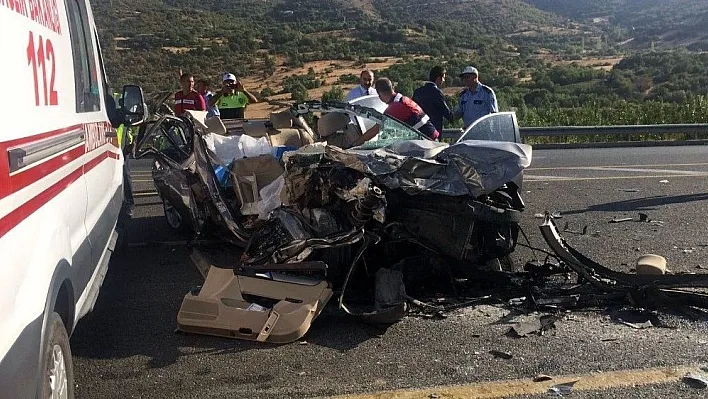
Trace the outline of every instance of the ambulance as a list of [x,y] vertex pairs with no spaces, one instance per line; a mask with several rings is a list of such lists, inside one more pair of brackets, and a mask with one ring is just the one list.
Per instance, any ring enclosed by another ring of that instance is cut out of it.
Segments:
[[[123,122],[140,122],[143,106],[132,107],[136,113],[122,113],[117,108],[108,86],[90,5],[87,0],[0,0],[0,48],[4,94],[0,99],[0,247],[0,398],[72,398],[74,394],[73,366],[69,339],[79,320],[93,308],[117,239],[117,224],[123,201],[123,158],[115,128]],[[136,86],[126,86],[123,101],[142,104],[142,91]]]

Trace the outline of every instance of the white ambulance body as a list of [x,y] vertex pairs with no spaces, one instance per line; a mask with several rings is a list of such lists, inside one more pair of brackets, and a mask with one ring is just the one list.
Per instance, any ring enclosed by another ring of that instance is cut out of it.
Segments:
[[0,210],[0,382],[0,398],[72,397],[74,385],[72,364],[68,338],[81,317],[92,309],[102,283],[117,236],[116,225],[123,199],[122,182],[123,157],[108,116],[115,111],[115,104],[108,90],[95,28],[89,4],[87,0],[0,0],[0,48],[4,95],[0,96]]

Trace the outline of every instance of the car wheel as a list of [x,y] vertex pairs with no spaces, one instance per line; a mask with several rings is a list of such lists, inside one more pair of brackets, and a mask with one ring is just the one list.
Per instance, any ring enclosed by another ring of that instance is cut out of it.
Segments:
[[42,399],[74,399],[74,383],[73,364],[68,335],[63,322],[60,316],[56,312],[52,312],[49,319],[47,340],[43,350],[42,364],[43,376],[41,383]]
[[175,230],[180,231],[185,231],[185,222],[182,216],[179,212],[167,199],[163,198],[163,207],[165,218],[169,227]]

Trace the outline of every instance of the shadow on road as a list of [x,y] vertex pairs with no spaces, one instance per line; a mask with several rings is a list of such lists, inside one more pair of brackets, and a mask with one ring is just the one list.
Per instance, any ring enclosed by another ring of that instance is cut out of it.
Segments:
[[[161,241],[185,240],[180,236],[165,230],[163,217],[134,218],[129,228],[131,233],[130,242],[148,242],[143,246],[132,246],[124,255],[113,257],[94,310],[79,322],[71,340],[74,356],[96,359],[126,358],[134,356],[145,356],[149,358],[147,366],[151,368],[162,368],[175,363],[182,355],[205,354],[222,355],[236,353],[256,348],[264,349],[275,345],[176,332],[176,317],[184,295],[203,281],[189,257],[193,249],[186,245],[171,245],[149,244]],[[385,334],[385,327],[371,326],[362,327],[360,322],[335,309],[334,297],[327,310],[317,319],[304,339],[310,343],[344,351],[355,348],[364,341]],[[215,244],[201,250],[220,254],[215,257],[230,264],[237,260],[239,254],[236,249],[228,249],[225,244]]]
[[672,204],[676,204],[708,200],[708,193],[699,193],[695,194],[691,194],[672,196],[657,196],[633,199],[592,205],[585,209],[561,211],[564,215],[580,214],[592,211],[600,212],[627,211],[634,211],[653,210],[660,206]]

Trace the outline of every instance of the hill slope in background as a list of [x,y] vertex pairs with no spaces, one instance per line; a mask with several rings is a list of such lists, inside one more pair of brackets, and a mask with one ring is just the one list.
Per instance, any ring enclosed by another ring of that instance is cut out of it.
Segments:
[[669,47],[682,46],[698,50],[708,50],[708,1],[698,0],[525,0],[530,4],[540,9],[580,21],[602,25],[607,29],[608,33],[620,40],[625,40],[634,48],[648,48],[653,41],[655,46],[665,46]]
[[[566,28],[558,16],[540,10],[520,0],[479,0],[474,2],[463,0],[234,0],[227,2],[220,0],[168,0],[148,2],[144,0],[98,0],[93,6],[109,70],[115,83],[139,82],[150,90],[173,84],[175,70],[204,71],[212,77],[227,69],[242,74],[271,74],[275,72],[274,61],[284,59],[285,66],[300,67],[306,62],[322,60],[365,60],[370,57],[400,57],[412,55],[444,56],[486,54],[493,58],[498,50],[513,49],[517,43],[507,35],[520,31],[561,32]],[[525,38],[524,45],[536,46],[531,39]]]
[[[358,72],[367,67],[393,79],[400,91],[408,95],[423,81],[432,65],[445,64],[450,72],[446,93],[454,96],[461,84],[455,73],[472,63],[480,69],[482,80],[496,89],[502,110],[515,109],[524,123],[574,123],[563,118],[571,110],[583,113],[576,123],[592,124],[598,109],[617,109],[627,102],[662,101],[678,104],[689,102],[703,108],[704,99],[695,100],[695,95],[705,95],[708,85],[704,53],[660,50],[662,46],[699,48],[708,41],[706,33],[708,0],[286,0],[96,0],[93,6],[108,72],[115,88],[128,83],[141,84],[147,92],[178,89],[178,70],[188,71],[217,85],[222,72],[235,72],[255,95],[274,100],[339,98],[357,83]],[[262,102],[249,107],[248,117],[266,116],[270,105]],[[660,120],[686,121],[679,111],[674,118]],[[657,52],[650,52],[650,43],[656,43]],[[659,115],[652,110],[645,115]]]

